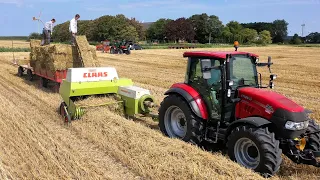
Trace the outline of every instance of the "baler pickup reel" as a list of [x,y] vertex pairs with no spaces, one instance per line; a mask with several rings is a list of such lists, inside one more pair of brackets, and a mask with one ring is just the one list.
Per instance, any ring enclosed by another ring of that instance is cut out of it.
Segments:
[[[99,106],[117,105],[121,107],[125,116],[134,116],[138,114],[142,114],[145,115],[151,112],[151,108],[155,106],[154,102],[154,98],[150,95],[150,91],[133,85],[132,79],[123,78],[119,78],[116,69],[112,67],[93,67],[91,68],[69,68],[67,74],[67,78],[62,81],[59,92],[63,100],[60,106],[59,112],[64,118],[65,122],[71,122],[72,120],[79,119],[83,116],[87,109]],[[91,96],[112,96],[113,98],[107,98],[105,102],[95,104],[77,105],[76,101],[84,99]]]

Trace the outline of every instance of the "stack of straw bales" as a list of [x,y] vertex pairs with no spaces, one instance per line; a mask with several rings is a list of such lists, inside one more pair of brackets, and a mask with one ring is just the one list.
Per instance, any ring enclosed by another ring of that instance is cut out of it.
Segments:
[[[96,52],[94,48],[90,46],[85,36],[77,36],[77,42],[79,49],[75,46],[64,44],[55,44],[40,46],[40,40],[31,40],[30,43],[31,50],[30,57],[30,64],[33,68],[38,69],[44,69],[52,71],[63,70],[70,68],[82,67],[82,63],[83,62],[84,67],[96,67],[101,66],[96,55]],[[82,57],[82,61],[81,60],[80,56]],[[81,52],[81,56],[80,55]]]

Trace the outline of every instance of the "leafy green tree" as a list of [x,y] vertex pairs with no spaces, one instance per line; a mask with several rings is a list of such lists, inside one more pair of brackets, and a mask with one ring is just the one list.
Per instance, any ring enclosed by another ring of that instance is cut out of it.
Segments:
[[67,21],[61,24],[57,24],[59,25],[54,26],[52,38],[54,39],[54,41],[62,42],[66,42],[71,40],[71,36],[69,30],[69,21]]
[[195,34],[195,39],[196,39],[201,43],[206,43],[210,40],[208,39],[215,39],[220,38],[224,27],[222,23],[217,16],[213,15],[209,16],[205,13],[201,13],[203,14],[196,14],[187,19],[190,20],[194,28]]
[[224,42],[231,43],[233,40],[233,34],[231,32],[229,27],[227,26],[225,27],[224,27],[222,32],[222,36],[224,40]]
[[316,32],[314,32],[310,33],[310,34],[306,36],[306,42],[309,43],[320,43],[320,33]]
[[250,43],[255,43],[258,37],[258,34],[256,30],[247,28],[243,28],[245,29],[242,29],[240,33],[241,33],[241,38],[242,36],[243,43],[247,43],[252,44]]
[[[206,28],[207,37],[209,38],[206,39],[209,39],[209,43],[211,42],[211,38],[217,39],[218,38],[221,36],[223,29],[224,25],[223,27],[222,21],[220,21],[218,17],[214,15],[210,15],[208,20]],[[209,34],[209,37],[208,36]]]
[[235,41],[239,41],[241,43],[243,42],[243,38],[241,34],[241,31],[243,28],[239,22],[235,21],[230,21],[230,22],[225,25],[229,28],[229,29],[232,34],[231,42]]
[[35,32],[31,32],[33,33],[29,33],[31,34],[29,35],[27,40],[30,41],[32,39],[36,39],[41,40],[43,36],[42,35],[42,34]]
[[260,32],[259,35],[257,43],[260,44],[265,45],[270,44],[272,43],[272,39],[271,34],[269,31],[265,30],[264,30]]
[[139,37],[139,34],[134,26],[130,25],[128,26],[127,26],[120,30],[119,35],[119,39],[124,39],[134,41],[138,41]]
[[130,18],[132,19],[128,19],[128,24],[134,27],[137,33],[138,33],[138,37],[137,40],[145,40],[146,36],[146,33],[144,29],[143,28],[142,24],[134,18]]
[[291,40],[290,43],[293,44],[301,44],[302,42],[301,38],[297,35],[299,34],[294,34],[294,35]]
[[150,25],[146,32],[147,38],[151,40],[156,40],[163,41],[165,38],[165,28],[167,24],[174,20],[168,19],[166,19],[162,18],[158,20]]
[[288,33],[287,34],[287,29],[288,23],[284,20],[276,20],[274,21],[273,22],[273,29],[271,33],[273,39],[273,43],[277,43],[282,42],[280,43],[284,42],[284,38],[286,37]]

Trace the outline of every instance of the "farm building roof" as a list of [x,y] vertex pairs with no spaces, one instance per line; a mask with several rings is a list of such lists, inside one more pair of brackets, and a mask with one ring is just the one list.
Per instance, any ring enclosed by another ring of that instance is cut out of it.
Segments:
[[252,53],[246,52],[230,51],[191,51],[189,52],[185,52],[183,55],[183,57],[201,57],[218,58],[226,58],[227,53],[228,54],[237,55],[249,54],[248,53],[252,56],[259,57],[258,55]]

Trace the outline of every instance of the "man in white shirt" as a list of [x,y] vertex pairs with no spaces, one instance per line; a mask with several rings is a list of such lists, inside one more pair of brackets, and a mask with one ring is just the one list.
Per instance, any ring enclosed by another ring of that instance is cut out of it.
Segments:
[[47,22],[44,24],[43,33],[43,38],[41,43],[41,47],[42,46],[46,44],[50,44],[50,41],[53,29],[53,24],[57,21],[53,18],[52,20]]
[[74,18],[70,21],[69,30],[71,32],[72,38],[71,36],[71,41],[72,45],[75,45],[75,39],[77,32],[77,21],[80,17],[79,13],[78,15],[77,13]]

